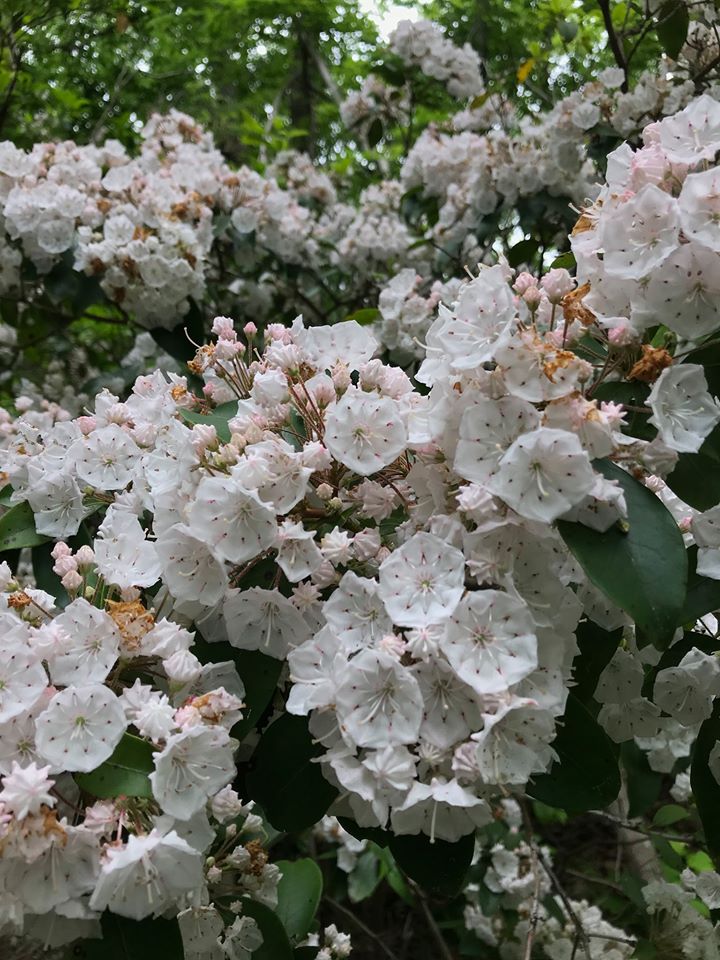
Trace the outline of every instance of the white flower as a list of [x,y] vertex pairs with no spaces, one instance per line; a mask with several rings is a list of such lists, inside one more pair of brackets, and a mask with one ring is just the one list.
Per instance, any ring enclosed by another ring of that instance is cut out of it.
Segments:
[[373,474],[392,463],[405,449],[407,444],[407,432],[400,406],[395,400],[375,394],[367,394],[352,386],[340,400],[328,410],[324,440],[326,446],[334,458],[363,477]]
[[705,439],[720,421],[720,403],[708,392],[706,379],[702,366],[695,364],[679,364],[666,368],[654,384],[647,401],[653,412],[649,422],[657,427],[661,439],[669,447],[680,452],[697,452]]
[[201,906],[197,905],[182,911],[176,916],[182,939],[184,960],[222,960],[222,953],[220,945],[221,935],[224,928],[223,919],[213,905]]
[[56,694],[36,721],[36,741],[38,753],[57,769],[86,772],[94,769],[111,755],[126,730],[127,722],[119,699],[106,687],[99,683],[69,688]]
[[702,160],[713,161],[720,146],[720,104],[709,95],[704,94],[695,99],[683,110],[671,117],[667,117],[658,124],[657,130],[662,148],[670,160],[675,163],[695,165]]
[[39,767],[33,762],[23,767],[14,761],[11,772],[2,778],[2,792],[0,792],[0,803],[6,811],[12,812],[17,819],[21,820],[30,815],[39,814],[42,805],[50,807],[55,806],[56,800],[50,792],[55,782],[47,777],[51,766]]
[[503,592],[491,590],[469,593],[461,602],[447,623],[445,635],[440,642],[440,647],[459,677],[481,696],[503,692],[529,675],[537,666],[537,641],[530,611],[523,601]]
[[417,739],[423,713],[422,695],[416,679],[391,656],[382,650],[363,650],[350,660],[337,686],[336,695],[336,711],[340,727],[355,744],[366,747],[383,747],[389,744],[411,744]]
[[615,653],[600,675],[593,697],[600,703],[626,704],[640,696],[644,677],[642,666],[638,659],[629,652],[620,648]]
[[604,703],[597,717],[598,721],[608,734],[615,742],[620,743],[636,737],[653,737],[657,735],[660,724],[660,709],[656,704],[641,696],[618,703]]
[[308,577],[322,565],[323,557],[314,538],[314,531],[305,529],[302,524],[287,520],[282,523],[278,531],[278,541],[277,562],[290,582],[297,582]]
[[704,512],[693,517],[690,527],[693,536],[698,547],[697,564],[697,573],[703,576],[720,580],[720,504]]
[[708,718],[712,714],[713,697],[720,695],[720,664],[717,657],[705,654],[694,646],[682,659],[678,665],[660,670],[656,676],[654,688],[654,699],[657,705],[684,726],[690,726]]
[[449,749],[455,744],[467,738],[471,732],[478,729],[482,725],[480,704],[472,688],[462,681],[451,667],[438,657],[414,665],[411,671],[418,682],[423,697],[424,711],[419,737],[441,749]]
[[277,533],[277,526],[274,511],[261,501],[257,493],[243,488],[236,476],[206,476],[201,480],[189,512],[188,529],[193,536],[214,548],[218,556],[232,563],[242,563],[252,559],[272,545]]
[[489,489],[525,518],[551,523],[581,501],[593,488],[595,476],[588,457],[576,435],[567,431],[541,427],[518,438],[505,453],[496,472],[488,481]]
[[110,505],[98,532],[94,547],[97,570],[107,582],[123,589],[152,586],[160,577],[161,567],[154,545],[146,539],[144,530],[136,516],[127,510]]
[[199,725],[190,727],[169,737],[163,750],[154,754],[155,770],[150,775],[154,797],[165,811],[180,820],[186,820],[203,807],[207,799],[228,783],[236,772],[233,754],[236,743],[223,727]]
[[531,404],[515,397],[503,397],[498,400],[480,399],[466,408],[460,421],[458,442],[455,455],[454,468],[461,477],[482,485],[496,471],[501,458],[507,449],[517,437],[538,426],[540,419],[539,413]]
[[235,918],[232,925],[226,929],[221,947],[223,955],[230,960],[251,960],[251,955],[263,944],[263,936],[255,920],[250,917],[244,916]]
[[382,637],[392,632],[393,626],[380,596],[378,582],[372,579],[359,577],[353,571],[347,571],[336,588],[323,606],[323,613],[326,620],[338,642],[348,654],[365,646],[377,644]]
[[115,913],[138,921],[152,914],[156,916],[169,909],[199,898],[202,884],[202,856],[173,831],[163,835],[154,830],[146,836],[129,836],[126,844],[120,847],[110,846],[106,847],[106,858],[90,901],[91,908],[100,911],[108,909]]
[[485,783],[502,785],[523,784],[535,773],[544,772],[556,755],[549,745],[554,736],[555,720],[549,712],[537,708],[532,700],[517,699],[500,707],[494,715],[484,715],[484,729],[470,738],[476,742],[476,762],[481,778]]
[[431,844],[437,838],[451,842],[455,842],[478,827],[487,825],[493,818],[487,803],[459,785],[456,780],[445,781],[435,777],[430,784],[416,782],[412,787],[404,803],[392,812],[392,829],[397,835],[424,833],[429,835]]
[[448,545],[434,535],[422,532],[414,535],[401,547],[384,560],[379,569],[379,594],[393,622],[401,626],[420,627],[441,621],[451,614],[458,604],[464,589],[464,557],[461,551]]
[[[715,167],[700,173],[690,174],[684,182],[679,201],[683,231],[690,238],[698,242],[692,244],[693,248],[701,245],[700,250],[704,248],[716,252],[720,252],[720,239],[718,235],[718,223],[720,215],[720,171]],[[714,264],[717,270],[717,258],[708,258],[706,263]],[[707,279],[712,283],[712,278]]]
[[111,617],[82,598],[77,598],[53,621],[53,627],[63,631],[64,641],[48,659],[48,665],[53,683],[62,685],[97,683],[104,681],[118,658],[120,649],[120,633]]
[[141,452],[129,433],[116,424],[111,423],[92,432],[88,438],[79,439],[68,451],[69,460],[74,463],[76,473],[80,479],[101,491],[118,490],[124,488],[132,480],[135,464]]
[[40,698],[48,685],[47,675],[40,661],[30,653],[12,647],[0,652],[0,723],[4,723],[30,710]]
[[200,601],[206,606],[212,606],[220,600],[226,588],[227,581],[222,564],[209,545],[193,536],[188,527],[181,524],[175,524],[168,529],[157,542],[156,549],[162,565],[164,580],[169,590],[179,601]]
[[256,587],[250,589],[229,591],[223,606],[223,616],[229,642],[239,649],[256,650],[278,659],[285,659],[290,649],[303,643],[310,635],[309,626],[295,606],[277,590],[269,590]]
[[677,200],[653,184],[648,184],[629,200],[620,204],[613,210],[613,214],[602,220],[600,236],[604,249],[603,267],[608,276],[623,279],[640,279],[660,267],[679,245],[680,214]]

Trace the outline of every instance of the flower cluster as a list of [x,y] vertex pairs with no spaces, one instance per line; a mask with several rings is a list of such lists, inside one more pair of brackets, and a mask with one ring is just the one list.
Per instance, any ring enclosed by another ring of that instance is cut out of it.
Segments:
[[445,83],[450,94],[458,99],[472,98],[482,93],[484,86],[478,53],[467,43],[459,47],[445,37],[441,28],[431,21],[423,20],[415,22],[405,20],[400,22],[390,38],[391,49],[408,65],[417,65],[427,76]]

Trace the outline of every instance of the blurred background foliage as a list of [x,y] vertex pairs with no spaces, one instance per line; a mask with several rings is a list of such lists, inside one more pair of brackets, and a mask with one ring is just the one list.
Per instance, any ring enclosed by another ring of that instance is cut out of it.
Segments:
[[[395,80],[401,65],[384,48],[377,30],[384,5],[343,0],[222,0],[18,0],[4,0],[0,7],[0,136],[26,148],[38,141],[69,138],[85,144],[115,137],[130,146],[150,113],[176,107],[212,130],[217,144],[231,162],[260,165],[267,156],[292,146],[345,172],[355,144],[339,122],[338,101],[371,71]],[[429,0],[424,3],[392,4],[395,18],[403,5],[440,23],[456,43],[469,42],[482,55],[488,90],[502,92],[529,113],[545,108],[614,63],[604,25],[605,3],[590,0]],[[639,39],[630,68],[635,73],[658,57],[657,41],[637,3],[613,3],[610,15],[631,46]],[[440,84],[417,83],[418,122],[446,116],[452,104]]]

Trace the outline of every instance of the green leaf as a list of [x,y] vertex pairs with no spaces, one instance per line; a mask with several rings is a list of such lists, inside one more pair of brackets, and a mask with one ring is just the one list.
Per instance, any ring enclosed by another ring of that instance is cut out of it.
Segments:
[[578,700],[585,704],[592,700],[599,676],[612,658],[622,637],[622,627],[612,631],[606,631],[591,621],[587,620],[580,623],[576,631],[576,640],[580,651],[573,661],[573,680],[575,684],[573,694]]
[[592,582],[616,604],[633,618],[640,631],[660,649],[670,642],[684,604],[687,580],[687,557],[682,536],[674,519],[659,498],[627,473],[608,461],[602,460],[594,463],[595,468],[607,478],[617,480],[624,492],[628,511],[627,524],[616,524],[602,534],[579,523],[558,520],[558,530]]
[[12,505],[11,497],[13,493],[13,487],[9,484],[0,489],[0,506],[5,507],[11,507]]
[[371,850],[365,850],[358,858],[357,862],[348,878],[348,896],[353,903],[359,903],[372,895],[380,882],[379,862],[375,853]]
[[579,813],[592,809],[603,808],[616,799],[621,785],[617,759],[617,748],[581,702],[571,693],[568,698],[565,712],[558,724],[558,733],[552,745],[559,757],[547,773],[538,776],[528,785],[527,792],[530,796],[550,806],[562,809],[570,813]]
[[720,610],[720,581],[711,579],[700,575],[696,572],[697,556],[698,548],[693,544],[687,551],[688,572],[687,589],[684,605],[678,619],[678,626],[695,623],[698,619],[706,614]]
[[354,320],[361,325],[368,325],[374,322],[380,317],[380,309],[367,307],[357,310],[345,317],[346,321]]
[[576,37],[579,28],[577,22],[567,19],[562,19],[557,24],[557,30],[563,40],[567,43],[571,42]]
[[368,129],[367,136],[367,140],[370,147],[373,148],[379,143],[383,136],[384,131],[383,124],[379,117],[373,118],[373,120]]
[[676,60],[687,39],[689,24],[689,15],[685,0],[668,0],[661,7],[657,16],[656,32],[661,45],[664,51],[671,59]]
[[507,252],[507,259],[510,266],[516,267],[522,264],[531,264],[533,259],[537,254],[539,249],[538,241],[531,239],[525,239],[512,246]]
[[53,571],[54,561],[52,554],[53,545],[48,542],[33,547],[31,551],[31,558],[33,573],[37,587],[52,595],[55,599],[57,607],[65,607],[69,601],[69,595],[62,585],[61,578]]
[[96,769],[88,773],[77,773],[73,775],[79,787],[99,799],[110,799],[121,796],[152,798],[152,790],[148,775],[154,770],[152,745],[146,741],[129,733],[125,733],[110,758],[103,763]]
[[292,861],[278,861],[277,864],[282,874],[278,887],[278,904],[276,911],[291,942],[295,944],[304,939],[309,932],[322,895],[323,881],[321,872],[315,861],[308,859]]
[[657,801],[662,787],[663,776],[650,767],[646,753],[638,747],[632,739],[620,745],[621,762],[625,772],[629,805],[627,815],[631,818],[645,815],[650,807]]
[[695,744],[691,769],[691,787],[705,835],[705,845],[717,868],[720,867],[720,818],[717,813],[720,808],[720,786],[711,772],[709,766],[709,755],[720,737],[720,700],[716,700],[711,717],[702,723]]
[[50,538],[36,532],[34,514],[29,504],[25,501],[14,506],[0,517],[0,553],[9,550],[35,546],[48,542]]
[[358,839],[368,839],[382,848],[387,847],[403,872],[425,890],[447,896],[454,896],[461,888],[471,863],[474,850],[474,834],[470,834],[453,843],[438,839],[433,842],[425,834],[396,836],[379,828],[363,828],[348,818],[340,817],[339,822],[350,834]]
[[720,499],[720,427],[716,427],[697,453],[681,453],[674,469],[666,478],[666,482],[676,495],[697,510],[704,511],[716,505]]
[[179,413],[183,420],[191,424],[202,424],[214,426],[220,443],[228,443],[231,437],[228,421],[236,416],[238,407],[237,401],[231,401],[214,408],[210,414],[203,414],[192,410],[180,409]]
[[313,742],[304,718],[284,713],[264,731],[250,761],[251,768],[245,783],[250,797],[260,804],[271,824],[280,831],[297,832],[310,827],[323,817],[338,792],[324,777],[319,764],[312,761],[324,752],[321,746]]
[[106,911],[101,918],[103,939],[77,941],[68,957],[77,960],[164,960],[183,960],[184,954],[181,937],[176,920],[169,920],[161,918],[150,918],[140,921],[134,921]]
[[[263,943],[252,954],[253,960],[293,960],[293,951],[284,926],[279,917],[275,912],[260,902],[243,897],[243,914],[253,918],[257,923],[263,936]],[[165,956],[161,955],[163,960],[165,960]]]
[[228,658],[234,662],[245,687],[243,717],[233,728],[232,732],[235,737],[242,740],[247,733],[256,725],[271,700],[276,689],[283,662],[255,651],[238,650],[230,646]]
[[467,835],[453,843],[438,839],[431,843],[430,838],[423,834],[392,837],[389,847],[399,867],[425,891],[445,896],[455,896],[462,890],[473,857],[475,842],[474,834]]
[[569,270],[576,268],[576,261],[572,251],[567,251],[555,258],[551,264],[551,268],[563,268]]
[[178,361],[185,363],[193,358],[197,349],[194,344],[203,344],[205,337],[205,325],[203,313],[196,303],[192,299],[189,311],[180,323],[171,330],[155,327],[149,331],[157,344]]
[[688,818],[689,815],[686,809],[676,804],[668,804],[661,807],[655,814],[652,821],[654,826],[661,827],[666,827]]

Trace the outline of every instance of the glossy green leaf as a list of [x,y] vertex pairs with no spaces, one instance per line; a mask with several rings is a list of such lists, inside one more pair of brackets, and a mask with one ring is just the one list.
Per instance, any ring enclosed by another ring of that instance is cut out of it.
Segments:
[[538,241],[531,239],[524,239],[513,246],[508,250],[507,257],[509,264],[513,267],[517,267],[522,264],[531,265],[539,250],[539,246]]
[[679,805],[675,804],[668,804],[661,807],[655,814],[653,818],[653,825],[661,828],[669,826],[687,818],[688,816],[688,811]]
[[0,553],[8,550],[34,546],[48,542],[50,538],[36,532],[34,515],[32,509],[28,503],[25,501],[14,506],[0,517]]
[[710,770],[708,761],[711,752],[720,738],[720,700],[716,700],[711,717],[702,723],[695,744],[691,769],[691,788],[703,827],[707,850],[713,859],[717,870],[720,866],[720,818],[718,814],[720,807],[720,786]]
[[474,834],[467,835],[453,843],[438,839],[431,843],[430,838],[424,834],[396,836],[390,841],[389,847],[399,867],[424,890],[430,893],[446,896],[455,896],[462,890],[474,853]]
[[271,824],[280,831],[297,832],[310,827],[323,817],[338,792],[325,778],[318,763],[313,761],[324,752],[321,746],[313,742],[304,718],[284,713],[264,731],[252,757],[246,783],[249,796],[260,804]]
[[627,814],[630,818],[644,816],[652,805],[658,800],[663,783],[663,775],[653,770],[650,766],[645,752],[638,747],[633,739],[620,745],[620,756],[625,775],[629,805]]
[[170,920],[159,917],[136,921],[106,911],[101,918],[103,938],[95,940],[83,940],[74,945],[71,951],[67,956],[73,960],[161,960],[183,960],[184,956],[181,937],[176,920]]
[[146,741],[129,733],[125,733],[110,758],[90,773],[74,773],[75,780],[82,789],[99,799],[110,799],[121,796],[152,798],[152,792],[149,774],[154,770],[152,745]]
[[557,735],[552,745],[558,756],[547,773],[537,776],[528,784],[527,793],[532,797],[550,806],[562,809],[569,813],[578,813],[606,806],[617,798],[621,784],[617,758],[617,748],[582,703],[571,693],[568,698],[565,713],[557,725]]
[[252,954],[253,960],[293,960],[293,951],[285,928],[277,913],[258,901],[243,897],[243,914],[253,918],[258,925],[263,937],[263,943]]
[[183,409],[179,411],[182,418],[190,424],[202,424],[214,426],[219,440],[223,443],[229,442],[231,434],[227,422],[237,414],[237,401],[232,401],[214,408],[210,414],[204,414],[194,411]]
[[558,530],[592,582],[616,604],[631,616],[642,633],[659,648],[666,646],[672,637],[685,601],[687,577],[687,557],[682,536],[674,519],[658,497],[616,465],[604,460],[593,464],[606,478],[616,480],[624,491],[628,512],[627,522],[616,524],[602,534],[579,523],[558,520]]
[[182,321],[177,326],[170,330],[159,327],[153,327],[149,331],[156,343],[164,350],[181,363],[185,363],[193,358],[197,348],[194,344],[202,344],[205,339],[205,322],[203,313],[195,302],[191,301],[190,309]]
[[310,930],[322,895],[323,881],[321,871],[314,861],[306,858],[294,861],[281,860],[276,863],[282,874],[278,887],[278,904],[276,911],[291,942],[295,945],[305,938]]
[[683,453],[679,455],[677,464],[670,474],[666,477],[666,481],[671,490],[681,499],[697,510],[704,511],[716,505],[720,499],[720,427],[716,427],[697,453]]
[[612,631],[606,631],[591,621],[587,620],[580,623],[576,631],[576,641],[580,651],[573,661],[573,681],[575,685],[573,689],[574,696],[586,705],[592,699],[600,675],[613,656],[622,637],[622,627]]
[[384,131],[383,124],[379,117],[375,117],[369,127],[367,134],[367,140],[370,147],[375,147],[379,143],[383,136]]
[[381,880],[378,859],[370,848],[359,855],[352,872],[348,877],[348,895],[351,902],[358,903],[370,897],[377,888]]
[[569,270],[573,270],[576,266],[576,261],[572,251],[566,251],[554,259],[551,264],[551,268],[563,268]]
[[660,8],[657,14],[656,32],[661,45],[667,56],[675,61],[687,39],[689,24],[689,15],[686,3],[682,0],[668,0]]
[[380,318],[380,311],[376,308],[368,307],[359,309],[348,315],[345,319],[347,321],[353,320],[362,325],[368,325],[374,322]]

